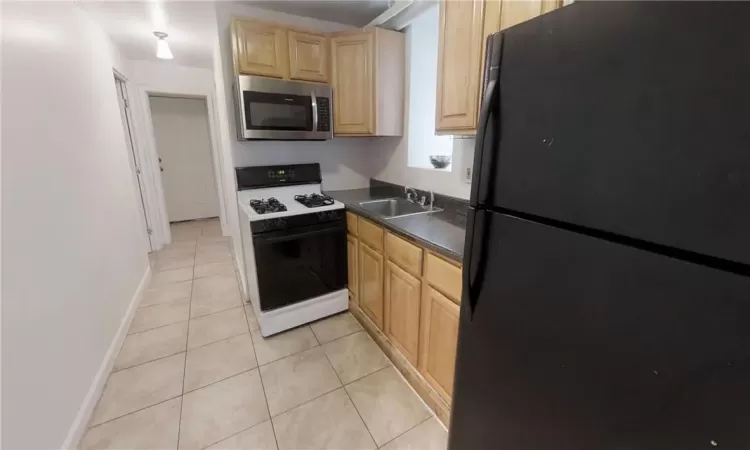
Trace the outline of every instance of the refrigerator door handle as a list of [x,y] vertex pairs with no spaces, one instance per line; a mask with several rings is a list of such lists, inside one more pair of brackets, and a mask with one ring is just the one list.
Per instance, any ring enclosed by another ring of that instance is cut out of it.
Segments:
[[487,168],[492,166],[491,161],[483,161],[485,154],[489,160],[493,154],[492,148],[488,149],[487,146],[491,146],[493,142],[486,142],[487,129],[490,119],[490,115],[495,103],[495,91],[497,88],[497,80],[494,79],[489,81],[486,87],[485,95],[480,112],[480,118],[479,127],[476,134],[477,138],[475,145],[474,172],[478,175],[476,195],[471,204],[474,205],[480,205],[485,204],[489,195],[490,185],[490,178],[487,173],[483,173]]
[[483,284],[484,280],[486,261],[485,254],[485,236],[487,212],[481,209],[475,210],[470,208],[467,220],[467,229],[469,233],[465,245],[465,254],[468,255],[464,265],[463,276],[463,294],[462,305],[468,305],[469,311],[469,317],[472,318],[477,305],[478,296]]
[[[498,100],[499,80],[500,63],[502,54],[503,44],[502,34],[497,33],[487,37],[485,66],[484,70],[484,87],[476,137],[474,158],[473,165],[475,177],[470,196],[470,205],[476,207],[487,203],[489,195],[492,164],[490,160],[494,158],[493,142],[487,142],[488,129],[493,111]],[[494,141],[497,130],[491,129],[489,141]]]

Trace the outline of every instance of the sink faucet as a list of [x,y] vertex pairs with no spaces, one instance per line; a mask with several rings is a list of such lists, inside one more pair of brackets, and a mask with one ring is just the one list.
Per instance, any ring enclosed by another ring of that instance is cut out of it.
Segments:
[[[434,199],[434,195],[433,191],[429,191],[430,199],[429,205],[429,209],[433,209]],[[417,203],[422,206],[425,207],[426,201],[426,196],[422,196],[420,200]]]
[[404,189],[404,193],[406,197],[407,200],[411,202],[416,202],[417,197],[417,193],[415,189],[407,186],[405,186]]

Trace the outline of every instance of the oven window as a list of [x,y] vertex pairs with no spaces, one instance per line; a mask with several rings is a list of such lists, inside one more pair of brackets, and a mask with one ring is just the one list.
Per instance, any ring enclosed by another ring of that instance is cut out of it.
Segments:
[[342,289],[347,286],[346,233],[345,221],[312,230],[298,229],[268,235],[257,235],[253,237],[253,245],[255,254],[261,310],[266,311],[299,302]]
[[307,96],[265,93],[250,91],[243,91],[246,125],[246,129],[267,130],[296,130],[307,131],[312,130],[312,117],[311,98]]

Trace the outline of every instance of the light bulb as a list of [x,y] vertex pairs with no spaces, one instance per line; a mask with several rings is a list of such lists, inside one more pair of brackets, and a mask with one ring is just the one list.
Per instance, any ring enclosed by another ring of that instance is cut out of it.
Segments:
[[173,55],[166,40],[167,34],[162,32],[154,32],[154,34],[157,38],[157,50],[156,54],[157,58],[164,59],[173,59]]

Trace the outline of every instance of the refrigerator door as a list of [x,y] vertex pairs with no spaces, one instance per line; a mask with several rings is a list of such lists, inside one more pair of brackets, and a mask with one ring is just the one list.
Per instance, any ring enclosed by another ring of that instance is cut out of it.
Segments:
[[494,141],[485,140],[480,159],[493,161],[492,175],[477,181],[476,191],[489,193],[476,201],[491,208],[607,232],[670,248],[750,265],[750,82],[750,59],[737,45],[750,42],[750,2],[577,2],[571,5],[504,31],[499,82],[498,120]]
[[750,333],[750,278],[713,269],[497,213],[486,213],[484,269],[478,280],[473,318],[466,294],[462,302],[457,362],[448,449],[569,450],[684,450],[717,448],[744,449],[750,441]]

